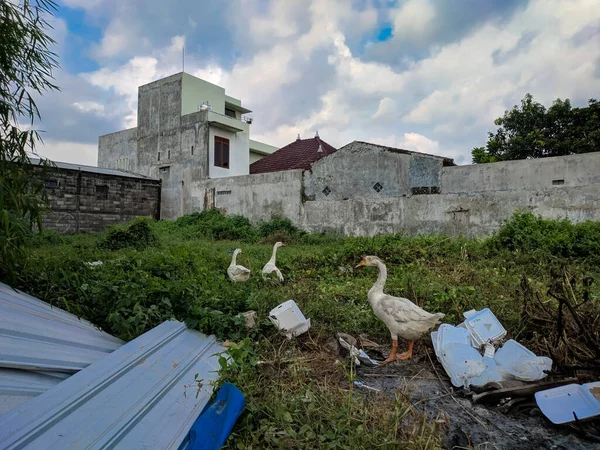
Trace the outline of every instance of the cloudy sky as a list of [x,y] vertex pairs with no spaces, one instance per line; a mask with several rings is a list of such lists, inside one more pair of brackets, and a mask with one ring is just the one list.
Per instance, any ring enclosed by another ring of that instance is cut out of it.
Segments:
[[96,164],[97,136],[136,125],[137,86],[181,71],[182,48],[185,43],[185,71],[225,87],[228,94],[242,99],[243,104],[253,110],[252,138],[281,147],[298,135],[312,137],[317,129],[324,140],[337,147],[356,139],[453,157],[460,163],[469,163],[471,147],[484,144],[487,132],[494,129],[493,120],[529,92],[546,105],[556,98],[570,98],[575,105],[584,105],[588,98],[600,97],[600,2],[596,0],[459,0],[288,0],[59,0],[60,8],[53,23],[62,69],[55,74],[61,92],[46,94],[40,101],[45,145],[39,153],[61,161]]

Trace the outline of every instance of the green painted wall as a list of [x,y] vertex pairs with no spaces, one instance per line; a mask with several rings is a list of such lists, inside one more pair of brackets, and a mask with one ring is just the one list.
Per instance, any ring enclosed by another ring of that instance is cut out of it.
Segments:
[[213,84],[195,77],[185,73],[184,72],[182,82],[182,104],[181,115],[193,113],[198,111],[198,106],[207,101],[211,106],[213,111],[220,114],[224,114],[224,108],[226,96],[225,89]]

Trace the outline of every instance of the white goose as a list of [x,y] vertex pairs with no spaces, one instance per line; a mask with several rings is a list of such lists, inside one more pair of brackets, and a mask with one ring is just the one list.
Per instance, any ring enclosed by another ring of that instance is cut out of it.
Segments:
[[247,281],[250,277],[251,271],[245,267],[236,263],[237,255],[242,253],[242,250],[238,248],[234,251],[231,263],[227,270],[228,275],[231,280],[235,282],[243,282]]
[[265,280],[270,273],[275,273],[280,282],[283,282],[284,278],[280,270],[275,266],[276,260],[276,255],[278,247],[285,247],[285,244],[281,242],[276,242],[274,245],[272,254],[271,258],[265,265],[262,270],[262,276]]
[[[392,340],[392,351],[389,357],[385,360],[384,364],[396,360],[405,360],[411,358],[414,340],[418,339],[440,322],[445,315],[441,313],[432,314],[419,307],[406,298],[394,297],[383,292],[387,277],[387,270],[385,264],[376,256],[365,256],[356,268],[363,266],[378,266],[379,272],[377,280],[368,293],[368,300],[376,316],[385,323],[390,332]],[[408,340],[408,351],[397,356],[398,336]]]

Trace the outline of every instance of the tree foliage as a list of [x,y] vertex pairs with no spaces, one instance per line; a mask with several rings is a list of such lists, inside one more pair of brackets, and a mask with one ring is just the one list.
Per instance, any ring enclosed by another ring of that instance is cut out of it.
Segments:
[[488,139],[485,147],[475,147],[472,151],[473,163],[479,163],[559,156],[600,151],[600,102],[594,99],[589,99],[588,106],[576,108],[572,107],[569,99],[564,100],[558,99],[548,108],[535,101],[530,93],[523,98],[520,106],[515,106],[510,110],[505,111],[504,116],[496,119],[494,123],[499,127],[495,133],[488,133]]
[[53,84],[52,72],[58,65],[57,57],[50,49],[56,42],[47,34],[51,26],[46,19],[56,10],[56,4],[51,0],[0,0],[0,214],[0,278],[10,278],[22,260],[22,246],[35,227],[41,229],[41,217],[48,204],[41,175],[50,163],[42,160],[39,167],[34,167],[28,155],[35,152],[35,145],[41,139],[34,126],[40,115],[34,97],[46,91],[58,88]]

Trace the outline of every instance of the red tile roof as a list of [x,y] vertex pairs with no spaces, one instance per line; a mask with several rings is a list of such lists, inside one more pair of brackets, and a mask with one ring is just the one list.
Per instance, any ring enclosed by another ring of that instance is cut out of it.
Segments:
[[[321,139],[316,137],[314,138],[297,140],[281,148],[275,152],[255,162],[250,165],[250,174],[283,171],[297,169],[310,169],[312,163],[322,158],[335,152],[336,149]],[[319,142],[322,146],[323,152],[318,152]]]

